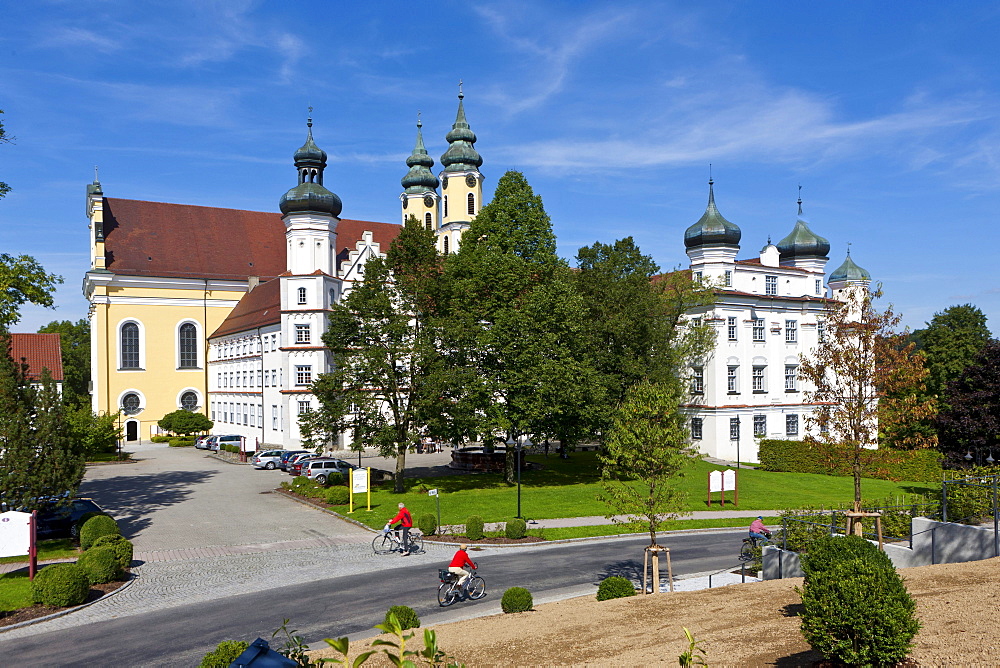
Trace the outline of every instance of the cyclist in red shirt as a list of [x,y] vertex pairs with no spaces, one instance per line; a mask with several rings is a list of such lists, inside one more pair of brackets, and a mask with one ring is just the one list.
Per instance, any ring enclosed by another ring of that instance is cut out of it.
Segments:
[[400,522],[400,526],[394,527],[397,529],[402,529],[401,543],[402,543],[403,556],[410,556],[409,530],[413,527],[411,514],[401,501],[398,505],[399,511],[396,516],[389,521],[389,524]]
[[457,550],[449,566],[449,572],[460,576],[458,583],[463,589],[472,572],[463,567],[468,566],[472,569],[478,568],[477,564],[471,561],[466,551],[467,545],[461,544],[459,550]]

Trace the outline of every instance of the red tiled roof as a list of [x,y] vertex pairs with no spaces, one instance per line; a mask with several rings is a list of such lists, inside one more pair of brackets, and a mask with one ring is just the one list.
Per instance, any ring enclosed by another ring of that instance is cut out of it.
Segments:
[[280,322],[280,281],[275,278],[260,285],[245,295],[218,328],[208,338],[214,338]]
[[[280,214],[189,205],[104,198],[104,232],[107,269],[116,274],[181,278],[246,280],[247,276],[274,277],[286,271],[285,230]],[[401,228],[395,224],[343,219],[338,223],[337,260],[345,259],[365,230],[371,231],[384,253]]]
[[28,365],[28,379],[34,381],[40,380],[43,368],[47,368],[53,379],[58,382],[63,382],[63,370],[61,356],[60,335],[56,333],[26,333],[18,334],[10,334],[11,355],[15,362],[19,364],[23,357]]

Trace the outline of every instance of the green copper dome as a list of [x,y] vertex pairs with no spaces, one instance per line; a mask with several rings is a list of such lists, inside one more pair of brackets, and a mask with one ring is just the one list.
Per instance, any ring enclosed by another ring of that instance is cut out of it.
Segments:
[[441,162],[447,172],[456,172],[477,170],[483,163],[482,157],[474,148],[477,137],[470,127],[466,119],[463,100],[464,96],[460,88],[458,113],[452,129],[446,136],[450,146],[441,158]]
[[436,190],[439,184],[438,178],[430,171],[434,164],[425,147],[422,135],[422,124],[418,118],[417,127],[417,137],[415,146],[411,155],[407,158],[406,163],[410,169],[400,182],[407,193],[420,193]]
[[830,276],[829,282],[852,282],[871,281],[871,276],[868,271],[858,266],[852,259],[850,255],[850,251],[848,251],[847,257],[841,266],[833,272]]
[[323,186],[323,175],[328,155],[314,143],[311,130],[312,118],[307,120],[308,131],[306,143],[294,153],[294,160],[298,173],[299,183],[283,195],[279,203],[279,208],[283,214],[309,212],[339,216],[342,210],[342,203],[339,197]]
[[800,198],[799,203],[798,218],[792,232],[777,244],[781,260],[805,257],[817,257],[826,258],[831,247],[828,240],[812,232],[802,215],[802,203]]
[[714,198],[714,181],[709,180],[709,198],[706,210],[702,217],[685,231],[684,239],[685,247],[690,248],[708,245],[727,245],[738,246],[741,238],[741,231],[738,226],[725,219],[717,209]]

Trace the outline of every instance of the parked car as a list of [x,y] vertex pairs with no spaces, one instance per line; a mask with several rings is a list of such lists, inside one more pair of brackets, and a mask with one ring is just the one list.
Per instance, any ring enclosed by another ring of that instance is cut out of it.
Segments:
[[357,467],[344,461],[332,458],[320,458],[308,459],[303,461],[301,467],[300,475],[304,476],[320,484],[325,485],[332,474],[340,474],[346,482],[350,474],[350,471]]
[[282,470],[287,471],[288,461],[296,455],[307,454],[311,454],[310,451],[302,450],[290,450],[283,453],[280,460],[276,466]]
[[297,476],[301,474],[302,465],[304,461],[318,457],[315,453],[305,453],[296,455],[289,459],[286,465],[286,471],[293,476]]
[[279,449],[277,450],[269,450],[256,453],[251,460],[253,467],[257,469],[264,469],[271,470],[275,469],[280,461],[282,456],[287,451]]
[[209,435],[204,435],[197,438],[194,443],[194,447],[197,449],[206,449],[206,442],[212,437]]
[[67,505],[57,506],[43,506],[39,508],[36,525],[36,536],[38,540],[45,540],[59,538],[78,538],[81,526],[89,518],[96,515],[109,515],[95,502],[89,498],[74,498]]
[[244,438],[238,435],[211,435],[201,445],[196,441],[195,446],[204,449],[215,451],[219,451],[221,444],[233,445],[239,448]]

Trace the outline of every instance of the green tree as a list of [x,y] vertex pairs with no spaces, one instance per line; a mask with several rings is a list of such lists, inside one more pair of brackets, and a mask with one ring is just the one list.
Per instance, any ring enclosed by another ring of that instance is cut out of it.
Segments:
[[949,307],[933,316],[924,329],[914,332],[910,340],[917,340],[920,350],[924,353],[929,374],[926,380],[928,393],[942,397],[946,394],[948,383],[958,378],[965,369],[974,362],[978,354],[991,338],[985,314],[971,303]]
[[56,285],[64,282],[60,276],[46,273],[42,266],[32,257],[27,255],[14,256],[0,252],[0,331],[9,331],[10,327],[20,319],[20,307],[29,302],[41,306],[51,308],[53,304],[53,295]]
[[374,444],[383,456],[396,458],[395,492],[404,492],[403,478],[406,450],[417,443],[424,426],[421,416],[429,412],[427,405],[440,399],[424,379],[436,356],[433,332],[426,326],[433,307],[431,292],[434,288],[438,267],[433,232],[426,229],[411,215],[384,258],[374,257],[365,264],[365,281],[354,288],[341,303],[333,307],[323,341],[331,351],[333,372],[319,376],[312,388],[320,403],[319,410],[299,420],[310,444],[329,439],[335,434],[351,432],[353,449]]
[[[479,436],[486,442],[527,434],[537,438],[551,437],[571,442],[594,428],[593,411],[602,388],[587,349],[584,305],[565,264],[556,255],[555,237],[542,202],[520,172],[509,171],[500,178],[492,201],[484,206],[463,236],[459,252],[448,257],[444,267],[441,317],[437,321],[443,360],[437,376],[442,395],[449,399],[441,411],[442,429],[455,439]],[[507,453],[507,480],[513,481],[514,455]]]
[[14,361],[10,354],[10,344],[8,336],[0,335],[0,415],[0,499],[17,506],[36,507],[38,499],[45,497],[59,497],[65,493],[74,494],[78,488],[84,473],[84,456],[74,442],[66,421],[65,409],[57,388],[47,370],[43,370],[41,381],[37,387],[29,383],[26,375],[27,367]]
[[96,455],[115,452],[122,437],[122,431],[119,424],[120,412],[95,414],[88,405],[68,406],[66,413],[67,426],[74,442],[87,458],[92,458]]
[[39,333],[56,333],[60,334],[61,355],[63,367],[63,398],[68,405],[82,405],[89,402],[89,385],[91,377],[90,358],[90,327],[88,319],[81,319],[74,323],[68,320],[53,321],[39,329]]
[[[10,143],[15,139],[7,134],[2,121],[0,121],[0,143]],[[9,185],[4,182],[0,182],[0,198],[6,195],[11,189]],[[1,109],[0,114],[5,113]]]
[[665,385],[642,382],[629,389],[625,400],[617,412],[603,452],[599,457],[602,465],[602,500],[610,507],[609,518],[634,530],[649,531],[651,545],[656,545],[656,534],[663,523],[680,515],[685,507],[685,494],[677,487],[678,479],[691,460],[685,452],[688,435],[680,408],[683,397],[679,383]]
[[914,440],[909,447],[930,447],[937,443],[926,440],[920,432],[910,433],[906,424],[931,418],[935,410],[934,402],[924,397],[924,380],[927,374],[921,354],[914,352],[915,344],[907,342],[907,334],[895,332],[901,317],[893,312],[890,305],[883,312],[875,307],[874,300],[882,296],[881,288],[870,291],[859,288],[849,292],[845,300],[828,303],[825,317],[826,333],[824,341],[808,356],[803,357],[799,372],[815,388],[805,393],[806,402],[816,405],[813,414],[806,419],[807,426],[818,427],[818,433],[807,433],[806,440],[822,450],[830,460],[843,458],[845,449],[830,446],[844,444],[854,480],[854,509],[859,511],[862,499],[861,480],[866,470],[892,461],[874,450],[879,444],[879,432],[897,435],[897,441],[906,433]]
[[[963,462],[965,455],[972,449],[988,449],[1000,457],[1000,342],[990,340],[979,352],[976,358],[948,386],[944,401],[946,405],[941,411],[937,419],[941,450],[954,462]],[[973,456],[982,455],[978,451]]]
[[158,426],[162,429],[181,436],[188,436],[192,434],[206,432],[214,426],[214,422],[202,413],[195,412],[184,409],[179,409],[163,416],[158,422]]

